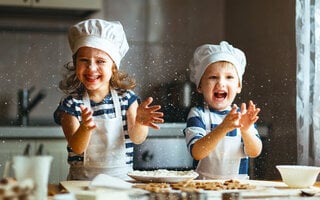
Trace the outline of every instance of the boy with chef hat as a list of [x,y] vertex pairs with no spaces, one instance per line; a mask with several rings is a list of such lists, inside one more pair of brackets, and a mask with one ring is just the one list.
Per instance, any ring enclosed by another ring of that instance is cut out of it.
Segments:
[[240,49],[236,48],[224,41],[217,45],[209,44],[203,45],[197,48],[190,63],[190,68],[191,72],[190,77],[191,81],[196,84],[198,93],[202,94],[204,101],[204,105],[200,106],[192,107],[188,115],[187,122],[187,126],[184,130],[187,146],[192,156],[197,162],[196,170],[199,174],[199,179],[219,179],[242,178],[248,178],[248,157],[256,157],[261,153],[262,147],[262,143],[259,137],[258,132],[254,125],[257,120],[260,109],[255,106],[251,100],[248,104],[242,103],[239,109],[236,104],[232,105],[237,94],[241,92],[242,84],[242,77],[245,71],[246,61],[245,55]]
[[73,56],[73,62],[66,65],[67,73],[64,80],[61,81],[59,86],[67,95],[60,103],[54,114],[55,121],[62,126],[68,145],[68,161],[70,165],[68,180],[91,180],[99,174],[105,174],[124,179],[128,178],[127,173],[133,170],[133,143],[137,144],[141,143],[146,139],[148,132],[148,126],[159,130],[159,126],[155,123],[163,123],[163,113],[159,112],[160,106],[156,105],[151,106],[153,99],[150,97],[139,105],[138,102],[138,97],[132,90],[135,86],[135,80],[123,72],[119,71],[120,67],[120,62],[125,55],[129,48],[125,33],[120,22],[114,22],[97,19],[89,19],[80,22],[70,27],[68,34],[69,43]]

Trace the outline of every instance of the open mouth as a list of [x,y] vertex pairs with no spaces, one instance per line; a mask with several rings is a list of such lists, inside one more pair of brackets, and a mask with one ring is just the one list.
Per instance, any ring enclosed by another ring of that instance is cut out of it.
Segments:
[[88,82],[93,82],[100,78],[100,76],[99,75],[93,76],[86,75],[85,77]]
[[214,92],[214,97],[217,98],[224,98],[222,99],[226,98],[227,94],[227,92]]

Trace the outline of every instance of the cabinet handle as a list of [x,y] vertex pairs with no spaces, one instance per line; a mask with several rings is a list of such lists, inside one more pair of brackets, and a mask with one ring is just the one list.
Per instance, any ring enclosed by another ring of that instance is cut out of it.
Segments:
[[44,154],[43,150],[44,146],[43,144],[40,144],[36,153],[36,155],[41,156],[39,155],[44,155]]
[[148,151],[143,152],[142,155],[142,160],[146,162],[149,162],[153,160],[153,154],[151,153],[147,150]]
[[29,156],[30,154],[30,150],[31,146],[30,143],[28,143],[24,150],[23,155],[25,156]]

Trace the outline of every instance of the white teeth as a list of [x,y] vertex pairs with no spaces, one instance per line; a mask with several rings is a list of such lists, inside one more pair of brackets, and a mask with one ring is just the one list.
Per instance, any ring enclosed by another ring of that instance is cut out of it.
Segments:
[[215,92],[214,94],[216,98],[225,98],[227,94],[226,92]]
[[99,78],[99,76],[86,76],[87,79],[91,79],[94,80]]

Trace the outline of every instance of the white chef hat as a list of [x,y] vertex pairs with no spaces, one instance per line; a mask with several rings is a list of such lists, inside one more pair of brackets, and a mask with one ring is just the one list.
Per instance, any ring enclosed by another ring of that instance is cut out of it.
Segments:
[[89,19],[80,22],[70,27],[68,35],[69,43],[71,49],[73,54],[77,52],[79,48],[85,46],[99,49],[107,53],[113,60],[118,68],[121,60],[127,52],[129,48],[125,33],[122,26],[120,22],[116,21],[107,21],[99,19]]
[[190,76],[190,80],[198,86],[199,86],[201,78],[209,64],[220,61],[226,61],[231,63],[235,66],[239,79],[241,86],[242,84],[242,77],[244,73],[246,64],[246,58],[244,53],[239,49],[235,48],[226,41],[222,41],[219,45],[206,44],[199,47],[195,50],[194,54],[189,66],[191,71]]

